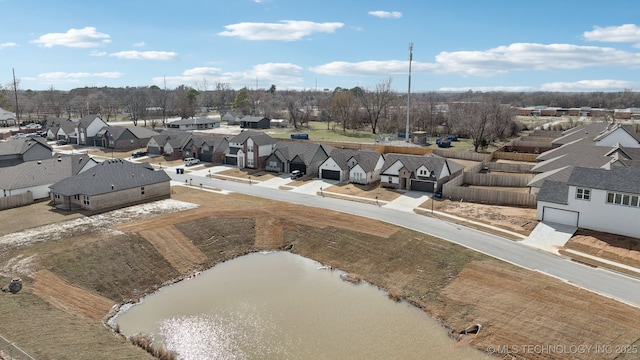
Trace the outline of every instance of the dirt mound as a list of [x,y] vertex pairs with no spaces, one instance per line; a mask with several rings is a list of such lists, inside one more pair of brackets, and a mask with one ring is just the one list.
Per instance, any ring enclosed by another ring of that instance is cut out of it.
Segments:
[[208,259],[206,255],[201,252],[195,245],[173,226],[169,225],[147,230],[140,231],[140,235],[150,242],[153,246],[174,268],[182,273],[186,273],[199,265],[204,263]]

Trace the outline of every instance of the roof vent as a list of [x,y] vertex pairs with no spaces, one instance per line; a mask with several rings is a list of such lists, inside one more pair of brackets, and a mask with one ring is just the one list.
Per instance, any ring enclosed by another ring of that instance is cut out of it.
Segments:
[[41,164],[42,162],[41,161],[37,161],[37,164]]

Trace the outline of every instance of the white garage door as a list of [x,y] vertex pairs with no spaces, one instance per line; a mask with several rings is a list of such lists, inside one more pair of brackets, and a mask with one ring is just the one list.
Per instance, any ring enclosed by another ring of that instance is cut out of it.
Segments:
[[575,211],[566,210],[544,206],[543,211],[543,222],[550,222],[567,225],[574,226],[578,227],[578,221],[579,213]]

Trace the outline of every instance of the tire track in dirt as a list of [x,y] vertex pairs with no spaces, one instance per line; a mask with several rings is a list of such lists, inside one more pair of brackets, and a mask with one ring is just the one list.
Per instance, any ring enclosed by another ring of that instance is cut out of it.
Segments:
[[207,261],[207,256],[203,253],[188,239],[177,229],[172,225],[140,231],[139,234],[152,244],[152,245],[175,269],[183,273],[186,273],[201,264]]
[[256,232],[255,241],[255,246],[260,249],[273,249],[282,247],[284,243],[283,228],[280,219],[272,217],[268,217],[257,217],[255,220]]
[[40,298],[54,306],[70,314],[78,314],[95,320],[99,320],[108,313],[115,303],[110,300],[73,285],[71,283],[48,270],[40,270],[33,275],[35,282],[33,286],[34,292]]

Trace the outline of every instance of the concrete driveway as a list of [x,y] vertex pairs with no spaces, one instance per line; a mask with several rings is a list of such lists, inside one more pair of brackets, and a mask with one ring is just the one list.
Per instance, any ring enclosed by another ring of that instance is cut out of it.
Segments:
[[430,193],[415,191],[407,191],[402,195],[390,202],[384,205],[383,207],[396,210],[411,212],[413,212],[413,209],[420,206],[424,202],[428,200],[433,195]]
[[318,192],[320,192],[320,189],[326,189],[338,183],[338,180],[334,180],[322,179],[318,178],[312,180],[307,183],[297,187],[291,190],[292,192],[308,194],[313,195],[317,195]]
[[292,181],[289,175],[287,174],[282,174],[277,177],[264,181],[258,182],[256,182],[256,186],[260,186],[269,188],[278,189],[282,186],[286,185]]
[[579,228],[573,226],[546,222],[539,222],[535,229],[529,234],[529,236],[521,241],[523,244],[556,254],[558,253],[558,249],[564,246]]

